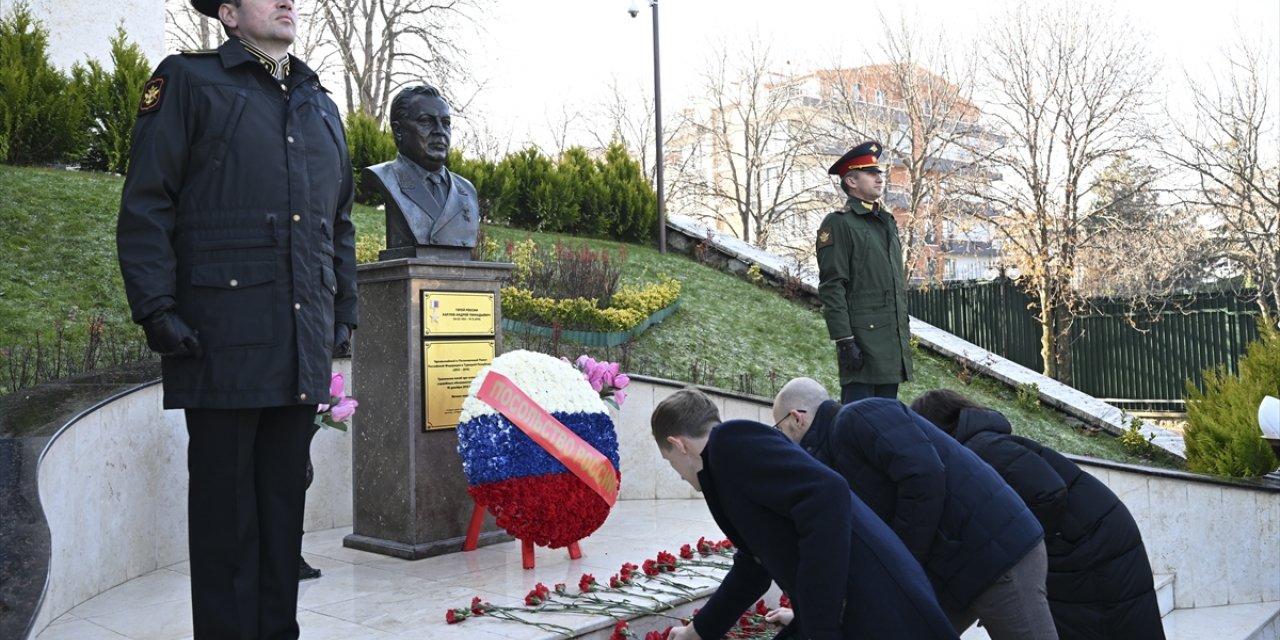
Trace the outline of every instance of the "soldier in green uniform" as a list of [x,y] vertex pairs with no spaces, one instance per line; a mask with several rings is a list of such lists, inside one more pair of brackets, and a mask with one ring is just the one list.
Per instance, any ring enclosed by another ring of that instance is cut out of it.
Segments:
[[885,189],[885,175],[879,161],[883,145],[869,140],[853,148],[831,166],[827,173],[841,177],[841,186],[848,198],[843,208],[827,215],[819,227],[816,243],[816,252],[819,269],[819,292],[829,336],[835,341],[841,386],[841,402],[845,404],[868,397],[896,398],[899,383],[911,379],[912,368],[902,248],[894,217],[878,202]]

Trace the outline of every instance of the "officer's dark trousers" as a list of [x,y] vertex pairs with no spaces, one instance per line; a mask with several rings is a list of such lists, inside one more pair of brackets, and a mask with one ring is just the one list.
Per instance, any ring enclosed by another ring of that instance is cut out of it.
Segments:
[[189,436],[189,542],[194,635],[196,640],[270,640],[299,638],[296,617],[298,578],[308,445],[315,412],[314,404],[274,408],[226,410],[188,409],[186,415]]
[[875,385],[860,383],[852,383],[841,386],[841,404],[847,404],[854,401],[873,397],[896,398],[899,386],[898,384],[879,384]]

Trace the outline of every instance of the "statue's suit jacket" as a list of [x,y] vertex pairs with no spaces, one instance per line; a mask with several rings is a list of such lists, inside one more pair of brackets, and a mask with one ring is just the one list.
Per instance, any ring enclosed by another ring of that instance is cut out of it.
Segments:
[[383,195],[386,203],[387,248],[422,246],[475,247],[479,222],[479,210],[476,189],[467,179],[446,170],[448,181],[446,202],[442,213],[433,218],[429,212],[435,207],[425,181],[426,171],[403,156],[399,156],[394,160],[365,168],[364,181],[372,179]]

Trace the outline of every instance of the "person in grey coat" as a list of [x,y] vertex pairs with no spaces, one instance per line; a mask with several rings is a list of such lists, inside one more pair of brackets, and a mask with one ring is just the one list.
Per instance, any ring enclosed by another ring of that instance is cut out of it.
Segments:
[[993,640],[1055,640],[1057,636],[1045,595],[1046,556],[1041,526],[1013,490],[983,461],[894,398],[867,398],[843,406],[829,399],[826,389],[810,378],[797,378],[785,384],[774,401],[773,414],[782,433],[845,478],[851,488],[898,536],[924,569],[941,605],[959,633],[979,619]]
[[196,10],[219,21],[230,38],[218,49],[167,56],[145,85],[132,136],[129,171],[123,187],[117,227],[118,258],[133,319],[143,326],[149,347],[161,355],[165,409],[184,409],[188,435],[189,503],[188,518],[194,638],[298,638],[296,607],[308,444],[317,404],[328,402],[333,352],[346,350],[357,321],[354,228],[350,218],[354,182],[340,116],[315,72],[289,53],[298,19],[292,3],[273,0],[192,0]]

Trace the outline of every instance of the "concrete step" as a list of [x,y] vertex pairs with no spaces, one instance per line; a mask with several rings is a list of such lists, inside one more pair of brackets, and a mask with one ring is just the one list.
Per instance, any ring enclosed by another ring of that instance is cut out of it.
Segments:
[[[1280,602],[1269,602],[1186,609],[1176,609],[1163,617],[1166,640],[1280,640]],[[975,626],[962,635],[962,640],[991,640],[985,630]],[[1156,589],[1160,589],[1159,576]]]
[[1174,610],[1174,590],[1175,574],[1153,574],[1159,611],[1162,618],[1166,616]]
[[1280,640],[1280,602],[1267,602],[1184,609],[1176,609],[1163,619],[1167,640]]

